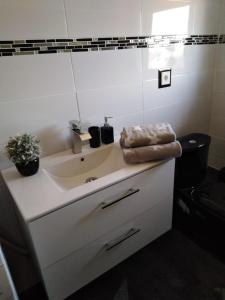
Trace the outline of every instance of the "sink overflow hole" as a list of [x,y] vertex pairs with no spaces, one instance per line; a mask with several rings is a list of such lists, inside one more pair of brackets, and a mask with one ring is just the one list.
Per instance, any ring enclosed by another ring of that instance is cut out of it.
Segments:
[[86,183],[91,182],[99,178],[96,177],[90,177],[86,179],[85,182]]

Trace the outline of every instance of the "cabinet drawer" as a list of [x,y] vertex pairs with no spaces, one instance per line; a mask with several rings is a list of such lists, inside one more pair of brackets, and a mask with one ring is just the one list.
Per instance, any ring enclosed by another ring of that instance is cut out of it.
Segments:
[[111,232],[81,249],[76,251],[71,255],[42,271],[44,281],[50,300],[60,300],[65,298],[86,284],[111,268],[167,231],[171,228],[172,214],[172,199],[168,199],[163,201],[162,201],[149,211],[146,212],[134,220],[129,222],[117,229]]
[[107,232],[135,217],[157,204],[161,200],[166,199],[173,194],[173,182],[174,160],[168,162],[109,187],[70,205],[56,211],[29,224],[31,234],[38,259],[42,268],[52,264],[101,236]]

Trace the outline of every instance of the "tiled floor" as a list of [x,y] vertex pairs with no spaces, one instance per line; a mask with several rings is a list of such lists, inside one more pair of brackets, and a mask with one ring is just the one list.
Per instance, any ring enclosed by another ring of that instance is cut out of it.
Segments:
[[[172,230],[120,264],[68,298],[68,300],[225,300],[225,265],[194,243],[179,231]],[[48,300],[41,286],[20,298],[22,300]]]

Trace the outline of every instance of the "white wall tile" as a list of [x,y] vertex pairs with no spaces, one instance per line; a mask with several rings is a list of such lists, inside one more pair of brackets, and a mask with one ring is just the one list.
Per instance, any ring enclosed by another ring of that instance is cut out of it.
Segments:
[[225,49],[224,45],[218,45],[216,53],[215,75],[214,86],[213,100],[212,107],[212,115],[210,125],[210,133],[212,136],[212,142],[210,148],[209,161],[210,165],[218,169],[219,169],[225,165],[225,159],[224,144],[225,146],[224,138],[223,129],[225,125],[225,103],[224,105],[225,93],[224,83],[225,77],[225,66],[224,53]]
[[193,101],[188,102],[184,103],[175,103],[171,105],[160,107],[153,109],[146,109],[144,112],[144,123],[159,122],[169,122],[173,126],[176,131],[178,135],[182,135],[192,131],[199,131],[208,132],[210,113],[210,104],[209,106],[210,99],[206,99],[204,96]]
[[185,114],[185,110],[183,109],[182,105],[177,103],[177,104],[167,106],[149,110],[145,110],[144,113],[144,123],[151,123],[164,122],[168,122],[173,126],[174,130],[176,130],[180,123],[181,124],[185,124],[187,116],[187,114]]
[[66,37],[67,34],[66,29],[65,15],[64,8],[62,0],[28,0],[0,0],[0,40],[21,39],[53,38]]
[[187,1],[176,1],[154,0],[142,0],[142,30],[143,34],[149,35],[171,34],[187,34],[192,32],[193,20],[193,0]]
[[66,149],[69,145],[68,124],[69,120],[78,118],[78,114],[74,95],[68,94],[70,95],[63,95],[27,100],[0,102],[0,114],[1,126],[0,130],[1,144],[1,148],[7,141],[9,137],[20,133],[30,132],[40,137],[43,155],[45,155]]
[[[225,78],[225,44],[217,45],[215,53],[215,66],[214,79],[212,99],[212,108],[210,124],[210,135],[212,136],[212,140],[210,148],[209,160],[209,164],[213,167],[219,169],[225,166],[225,135],[224,131],[225,125],[225,85],[224,87]],[[225,1],[221,0],[220,13],[217,17],[219,22],[219,16],[220,18],[220,33],[224,34],[225,30],[225,24],[224,20],[225,16]],[[216,1],[215,5],[218,3]]]
[[217,21],[220,15],[221,7],[221,0],[210,1],[212,0],[201,0],[179,1],[151,0],[153,1],[146,0],[142,0],[143,10],[142,8],[143,20],[143,34],[212,34],[219,33],[220,29],[220,23]]
[[220,20],[220,33],[223,34],[225,33],[225,17],[224,19],[225,13],[225,1],[223,0],[221,0],[221,5]]
[[[221,44],[217,45],[215,52],[215,69],[218,70],[225,70],[225,54],[224,56],[225,50],[225,44]],[[225,34],[225,29],[224,32]],[[224,15],[225,17],[225,14]]]
[[133,82],[135,83],[141,80],[141,73],[142,69],[141,64],[141,49],[131,49],[133,50],[110,51],[106,51],[83,53],[73,53],[72,57],[75,73],[76,82],[76,86],[77,90],[85,90],[108,87],[118,85],[129,84]]
[[[185,90],[187,98],[190,97],[190,99],[195,99],[201,97],[207,99],[211,98],[212,94],[213,82],[214,73],[211,71],[207,72],[204,72],[194,73],[186,76],[186,85],[187,89]],[[207,100],[206,103],[208,103]]]
[[224,156],[225,150],[225,139],[219,138],[221,137],[212,136],[212,138],[210,148],[210,154],[216,156],[220,157],[225,159],[225,154]]
[[172,76],[171,87],[164,88],[158,89],[158,80],[154,80],[144,81],[143,84],[144,108],[151,109],[163,106],[167,106],[172,104],[181,102],[185,105],[187,103],[192,103],[196,101],[201,97],[207,99],[211,96],[212,82],[212,77],[213,75],[211,71],[210,73],[201,73],[187,74],[176,76]]
[[[40,136],[43,142],[45,153],[51,153],[68,145],[68,134],[61,134],[61,129],[66,127],[69,119],[78,118],[78,110],[76,106],[76,89],[82,120],[102,124],[104,115],[113,115],[115,120],[111,121],[118,130],[123,126],[144,121],[149,122],[169,120],[181,132],[200,129],[206,131],[208,126],[210,103],[210,97],[212,88],[215,45],[195,46],[176,46],[162,48],[80,53],[64,54],[0,58],[0,103],[4,120],[2,128],[2,136],[4,141],[17,130],[27,131],[27,127]],[[219,24],[218,19],[221,9],[220,0],[213,2],[209,0],[172,1],[158,0],[117,0],[113,1],[93,0],[65,0],[65,12],[62,0],[30,1],[28,5],[24,0],[1,0],[0,5],[0,39],[4,39],[4,33],[7,38],[67,37],[65,13],[70,37],[115,36],[123,36],[158,33],[168,34],[183,33],[217,33]],[[172,87],[158,90],[158,69],[172,68]],[[224,70],[221,66],[223,47],[222,45],[217,62],[221,68],[217,74],[215,88],[223,92]],[[214,111],[219,110],[221,106],[221,101],[214,107]],[[163,20],[162,27],[157,27],[161,16]],[[11,121],[6,127],[6,117]],[[15,22],[8,21],[11,17]],[[73,75],[75,75],[75,88]],[[173,18],[176,13],[178,18]]]
[[172,68],[172,75],[181,75],[189,73],[197,73],[213,71],[214,65],[215,45],[208,45],[188,46],[178,45],[176,46],[162,47],[143,49],[142,50],[143,78],[147,80],[156,79],[158,78],[158,70],[163,69]]
[[69,36],[83,37],[118,36],[139,35],[141,31],[141,0],[113,0],[115,1],[107,0],[65,0],[68,25]]
[[[142,53],[143,75],[143,79],[149,80],[154,79],[158,79],[158,69],[165,69],[172,68],[173,75],[176,74],[182,74],[188,72],[190,68],[186,61],[187,56],[185,54],[189,48],[182,45],[177,46],[161,47],[142,49]],[[187,64],[187,69],[186,67]]]
[[[136,111],[136,112],[132,114],[122,115],[118,117],[116,117],[110,120],[111,127],[112,125],[114,129],[114,134],[115,136],[119,136],[123,128],[126,127],[138,125],[143,124],[143,111]],[[101,124],[102,126],[102,123]]]
[[212,115],[211,120],[210,127],[210,131],[212,135],[225,139],[225,129],[224,131],[225,125],[225,116]]
[[103,118],[107,115],[115,117],[111,122],[115,128],[115,131],[120,132],[122,127],[131,124],[137,124],[137,121],[143,121],[142,113],[143,107],[141,77],[142,79],[142,70],[141,49],[134,49],[130,50],[83,53],[74,53],[72,57],[75,74],[77,92],[80,112],[82,121],[98,125],[103,124]]
[[82,121],[90,121],[93,125],[96,121],[98,124],[103,122],[105,116],[113,116],[114,118],[118,118],[129,114],[133,114],[137,112],[142,111],[142,97],[141,84],[133,84],[129,85],[124,85],[107,88],[77,92],[81,118]]
[[212,136],[209,154],[209,165],[219,170],[223,167],[225,166],[225,154],[224,156],[225,150],[225,139],[221,138],[222,137],[214,136],[212,134]]
[[213,95],[212,111],[212,115],[215,116],[225,117],[225,93],[222,93],[215,91]]
[[193,33],[196,34],[218,34],[220,31],[220,24],[219,20],[221,8],[221,1],[219,0],[196,0],[194,4],[194,24]]
[[[177,46],[157,49],[142,49],[143,56],[142,60],[143,66],[143,78],[144,116],[144,121],[149,122],[153,121],[156,122],[166,120],[172,124],[179,135],[189,133],[193,131],[208,132],[209,127],[210,111],[211,104],[210,101],[212,90],[215,46]],[[172,68],[172,83],[171,87],[158,89],[158,69],[165,69]]]
[[214,45],[196,45],[192,46],[189,46],[185,47],[184,57],[185,63],[185,69],[187,69],[191,72],[203,72],[214,71],[215,56],[215,52],[216,46]]
[[221,70],[220,69],[216,69],[215,72],[214,90],[215,91],[219,93],[225,93],[225,87],[224,83],[225,79],[225,69]]
[[[178,82],[182,81],[179,77],[175,77],[172,82],[172,86],[170,87],[158,89],[158,80],[154,80],[146,81],[143,82],[143,89],[144,105],[144,109],[153,109],[159,107],[167,106],[175,103],[182,102],[186,100],[186,96],[185,92],[183,93],[182,94],[182,89],[177,90],[177,84]],[[182,98],[180,98],[180,93],[182,96]],[[178,85],[178,88],[182,86]],[[181,93],[178,92],[180,91]]]
[[0,60],[0,102],[3,101],[36,98],[51,95],[72,93],[75,91],[69,54],[59,54],[57,55],[31,55],[15,57],[2,57]]

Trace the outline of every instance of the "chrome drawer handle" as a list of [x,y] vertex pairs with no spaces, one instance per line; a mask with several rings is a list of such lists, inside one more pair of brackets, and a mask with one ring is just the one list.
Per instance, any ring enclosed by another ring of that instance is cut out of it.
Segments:
[[105,246],[106,251],[108,251],[112,250],[112,249],[126,240],[130,238],[141,231],[141,229],[135,228],[131,228],[128,232],[119,237],[115,239],[110,242],[106,243]]
[[102,209],[106,209],[106,208],[111,206],[130,196],[134,194],[139,192],[141,190],[139,189],[134,189],[132,188],[128,190],[127,194],[117,199],[112,201],[113,202],[107,202],[109,203],[103,202],[101,203],[101,207]]

